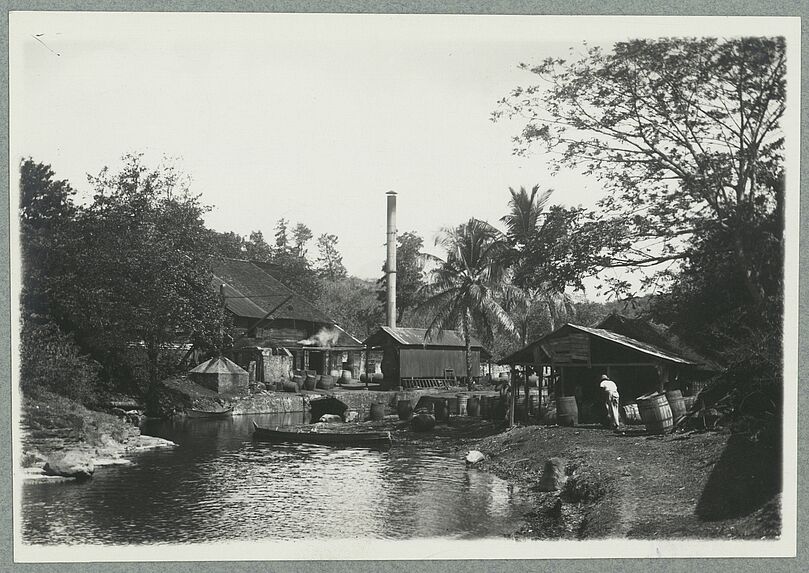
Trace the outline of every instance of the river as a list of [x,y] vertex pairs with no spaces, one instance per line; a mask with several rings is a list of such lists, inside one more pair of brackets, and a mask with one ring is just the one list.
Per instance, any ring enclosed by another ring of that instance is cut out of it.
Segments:
[[277,415],[236,416],[228,420],[149,421],[142,433],[174,440],[180,447],[137,454],[130,465],[98,467],[93,478],[85,482],[25,483],[22,489],[22,533],[25,544],[175,544],[195,542],[339,538],[405,539],[435,537],[458,539],[501,537],[517,530],[529,505],[525,496],[506,482],[486,472],[466,468],[463,460],[449,453],[450,444],[441,445],[446,449],[396,445],[384,452],[361,449],[337,449],[321,446],[272,444],[252,441],[250,420],[269,426],[301,421],[288,414],[283,418]]

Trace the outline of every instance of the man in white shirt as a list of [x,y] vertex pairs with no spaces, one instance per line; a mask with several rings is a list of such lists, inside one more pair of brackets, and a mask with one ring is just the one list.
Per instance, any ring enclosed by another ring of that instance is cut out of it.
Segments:
[[608,419],[612,428],[614,429],[618,429],[620,423],[618,405],[619,407],[619,395],[617,385],[606,375],[602,375],[601,380],[600,387],[603,392]]

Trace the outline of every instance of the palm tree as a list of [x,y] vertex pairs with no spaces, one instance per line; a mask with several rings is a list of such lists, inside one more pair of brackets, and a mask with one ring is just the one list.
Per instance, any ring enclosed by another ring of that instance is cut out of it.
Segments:
[[510,212],[500,219],[506,225],[507,231],[506,235],[509,241],[515,247],[526,247],[536,238],[540,228],[540,217],[553,191],[549,189],[545,191],[537,198],[539,191],[539,185],[535,185],[529,193],[523,186],[517,191],[510,187],[509,191],[512,197],[509,203]]
[[549,188],[540,194],[539,185],[534,185],[529,192],[524,186],[517,191],[510,187],[509,213],[501,218],[501,222],[507,227],[506,237],[510,247],[508,254],[508,263],[512,266],[514,280],[522,289],[524,294],[509,301],[506,307],[517,316],[520,323],[521,342],[527,345],[528,321],[534,302],[546,308],[551,328],[555,329],[559,322],[572,313],[572,301],[568,295],[552,288],[547,284],[529,284],[526,278],[530,273],[532,264],[530,254],[534,246],[554,239],[548,236],[542,215],[553,191]]
[[429,272],[429,282],[424,288],[425,298],[418,311],[426,311],[431,318],[425,337],[430,338],[450,329],[460,331],[465,343],[466,372],[468,388],[472,388],[471,333],[473,328],[485,338],[491,338],[496,328],[514,332],[514,326],[508,314],[498,302],[498,296],[508,288],[506,258],[509,248],[504,235],[488,223],[474,218],[458,227],[442,231],[436,240],[436,245],[442,246],[447,252],[445,260],[434,256],[427,256],[436,266]]

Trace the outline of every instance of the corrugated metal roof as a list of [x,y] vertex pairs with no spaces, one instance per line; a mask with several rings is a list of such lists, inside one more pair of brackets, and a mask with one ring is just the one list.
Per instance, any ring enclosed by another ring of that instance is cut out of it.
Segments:
[[301,320],[326,324],[335,324],[332,320],[316,308],[308,301],[284,285],[279,281],[251,262],[233,259],[219,259],[213,263],[214,285],[218,290],[220,285],[224,283],[225,307],[238,316],[260,319],[289,296],[294,296],[291,300],[273,313],[273,318]]
[[575,329],[621,345],[646,354],[672,362],[695,366],[699,364],[650,344],[604,329],[576,325],[571,323],[567,323],[549,334],[529,344],[499,361],[498,364],[520,363],[520,364],[533,362],[533,348],[562,330],[568,328]]
[[697,365],[693,362],[661,349],[657,347],[611,331],[597,328],[580,326],[568,323],[564,325],[622,345],[647,354],[673,362],[690,365]]
[[[406,346],[437,347],[465,347],[465,343],[462,335],[456,331],[450,330],[445,331],[439,335],[435,335],[432,339],[426,339],[427,329],[381,326],[377,332],[369,336],[364,343],[366,344],[373,339],[378,337],[380,332],[383,332],[390,336],[399,343]],[[471,340],[471,347],[482,348],[482,344],[478,340],[473,337]]]
[[666,326],[644,318],[626,316],[613,312],[594,327],[619,334],[653,346],[697,364],[706,369],[719,372],[723,370],[722,366],[712,359],[688,345]]

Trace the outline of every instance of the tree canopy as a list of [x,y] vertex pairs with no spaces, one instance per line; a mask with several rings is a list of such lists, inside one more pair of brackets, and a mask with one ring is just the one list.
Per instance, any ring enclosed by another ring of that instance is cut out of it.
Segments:
[[527,154],[537,143],[559,157],[556,167],[577,167],[598,177],[611,192],[601,203],[601,209],[613,216],[613,231],[620,230],[626,242],[611,255],[608,265],[635,267],[682,259],[687,255],[690,238],[715,225],[727,229],[734,238],[731,252],[753,305],[760,305],[766,296],[744,239],[754,220],[774,211],[779,200],[783,138],[779,125],[785,109],[785,43],[783,38],[754,38],[712,39],[667,38],[619,42],[610,50],[594,47],[578,60],[548,59],[536,66],[520,65],[540,78],[537,84],[517,88],[501,101],[493,116],[525,119],[525,126],[515,140],[515,154]]
[[[424,267],[423,238],[414,232],[405,232],[397,235],[396,272],[396,300],[397,324],[404,326],[414,326],[416,325],[403,323],[406,313],[417,308],[423,298],[421,289],[425,286]],[[376,281],[378,286],[377,297],[382,304],[386,299],[386,274]],[[388,265],[384,261],[381,269],[384,274]]]
[[428,282],[424,289],[425,299],[419,307],[432,317],[427,330],[428,337],[437,335],[445,330],[458,330],[466,342],[467,382],[471,386],[471,338],[473,330],[487,341],[492,339],[495,332],[502,330],[514,331],[514,326],[508,314],[501,306],[499,296],[511,285],[505,280],[508,246],[502,233],[486,222],[471,218],[467,223],[445,230],[435,240],[446,252],[446,258],[430,257],[436,266],[430,271]]

